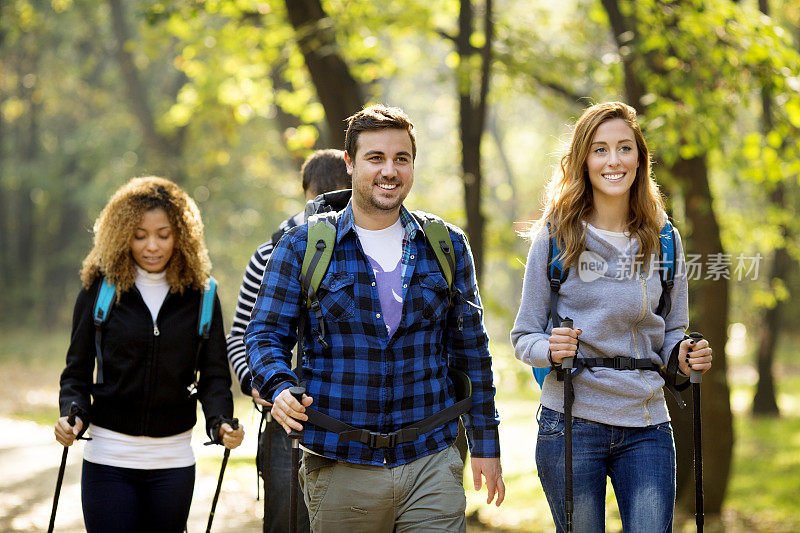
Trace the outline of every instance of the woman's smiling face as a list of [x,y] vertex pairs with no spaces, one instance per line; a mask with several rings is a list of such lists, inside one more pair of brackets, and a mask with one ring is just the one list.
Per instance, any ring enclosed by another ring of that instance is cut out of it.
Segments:
[[633,130],[623,119],[615,118],[602,123],[595,132],[586,161],[586,165],[595,198],[605,197],[609,199],[629,196],[631,187],[635,179],[639,163],[639,153]]

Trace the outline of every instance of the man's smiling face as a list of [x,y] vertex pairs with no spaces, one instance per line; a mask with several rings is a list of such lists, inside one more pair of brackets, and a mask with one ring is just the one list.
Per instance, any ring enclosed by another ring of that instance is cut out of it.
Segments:
[[387,128],[361,132],[358,138],[355,156],[352,160],[346,153],[347,168],[352,177],[353,200],[354,210],[369,217],[385,218],[392,215],[399,216],[399,209],[412,187],[414,164],[411,139],[407,131],[401,129]]

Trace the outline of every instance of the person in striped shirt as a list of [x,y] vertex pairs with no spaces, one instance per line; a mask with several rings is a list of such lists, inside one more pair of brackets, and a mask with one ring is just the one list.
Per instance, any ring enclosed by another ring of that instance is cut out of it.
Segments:
[[[303,223],[303,211],[282,222],[276,233],[256,249],[246,268],[241,286],[230,332],[227,337],[227,355],[241,388],[242,393],[253,398],[256,403],[268,409],[272,405],[259,397],[258,390],[252,388],[250,371],[247,365],[244,335],[261,283],[264,270],[277,240],[288,230]],[[285,530],[288,523],[290,459],[290,440],[274,420],[266,423],[258,442],[259,472],[265,473],[268,468],[271,474],[265,477],[265,482],[270,484],[264,488],[268,495],[265,531],[277,533]],[[302,187],[306,201],[315,198],[318,194],[350,187],[350,177],[347,172],[342,150],[327,149],[316,151],[307,157],[301,168]],[[309,531],[307,512],[300,496],[299,500],[301,512],[298,522],[298,533]],[[263,463],[268,458],[270,464]]]

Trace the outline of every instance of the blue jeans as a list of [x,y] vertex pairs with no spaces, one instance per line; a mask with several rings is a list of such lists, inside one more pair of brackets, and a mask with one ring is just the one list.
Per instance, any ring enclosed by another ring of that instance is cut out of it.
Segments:
[[145,531],[179,533],[185,530],[190,508],[195,478],[195,466],[147,470],[124,468],[97,464],[84,460],[81,483],[81,496],[85,526],[88,533],[135,533]]
[[[573,418],[572,432],[573,446],[573,530],[581,533],[605,531],[605,508],[606,476],[610,477],[618,503],[623,529],[627,533],[672,531],[676,487],[675,474],[675,449],[670,422],[646,427],[619,427],[593,422],[580,418]],[[564,414],[542,407],[536,449],[536,462],[542,486],[546,496],[558,531],[565,531],[564,500]]]

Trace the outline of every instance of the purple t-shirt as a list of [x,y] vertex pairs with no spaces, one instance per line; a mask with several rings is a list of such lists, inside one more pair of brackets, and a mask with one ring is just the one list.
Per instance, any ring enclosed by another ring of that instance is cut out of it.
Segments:
[[378,262],[370,256],[367,256],[373,269],[376,281],[383,318],[387,328],[387,333],[390,337],[397,328],[401,320],[403,304],[402,287],[401,263],[398,261],[394,269],[388,272],[384,271]]
[[387,333],[390,337],[397,328],[402,317],[403,300],[402,277],[403,271],[401,259],[404,230],[399,220],[394,225],[380,230],[368,230],[355,226],[363,250],[372,267],[380,302],[382,318],[387,328]]

